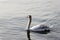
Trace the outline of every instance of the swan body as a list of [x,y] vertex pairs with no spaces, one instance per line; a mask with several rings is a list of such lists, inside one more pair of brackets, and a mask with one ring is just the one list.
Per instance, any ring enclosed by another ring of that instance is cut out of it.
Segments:
[[51,31],[51,27],[53,26],[50,27],[46,25],[42,24],[41,25],[39,24],[30,28],[30,31],[35,32],[43,33],[46,32],[47,33]]

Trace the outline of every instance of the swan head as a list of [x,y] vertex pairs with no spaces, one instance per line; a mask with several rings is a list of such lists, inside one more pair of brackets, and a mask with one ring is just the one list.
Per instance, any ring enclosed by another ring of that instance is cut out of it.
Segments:
[[27,16],[28,19],[32,19],[32,16],[30,15]]
[[32,16],[30,15],[28,15],[27,18],[32,18]]

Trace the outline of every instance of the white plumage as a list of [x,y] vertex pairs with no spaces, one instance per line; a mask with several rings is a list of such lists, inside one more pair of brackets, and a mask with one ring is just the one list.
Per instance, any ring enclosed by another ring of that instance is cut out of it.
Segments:
[[40,31],[51,30],[51,28],[54,26],[48,26],[44,24],[39,24],[30,28],[30,31],[36,31],[36,32]]

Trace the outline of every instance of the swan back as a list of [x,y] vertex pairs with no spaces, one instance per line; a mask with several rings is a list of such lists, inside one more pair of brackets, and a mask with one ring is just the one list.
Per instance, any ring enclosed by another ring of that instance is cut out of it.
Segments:
[[40,25],[40,24],[37,25],[30,28],[31,31],[42,31],[47,30],[51,30],[52,25],[51,27],[50,27],[44,24]]

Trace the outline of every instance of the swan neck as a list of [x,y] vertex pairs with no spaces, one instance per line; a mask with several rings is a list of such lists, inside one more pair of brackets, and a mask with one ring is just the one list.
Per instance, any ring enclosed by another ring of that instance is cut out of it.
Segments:
[[31,40],[30,35],[30,29],[31,21],[32,19],[30,15],[28,22],[28,24],[27,35],[28,40]]
[[29,29],[31,24],[32,18],[29,18],[28,23],[28,29]]

